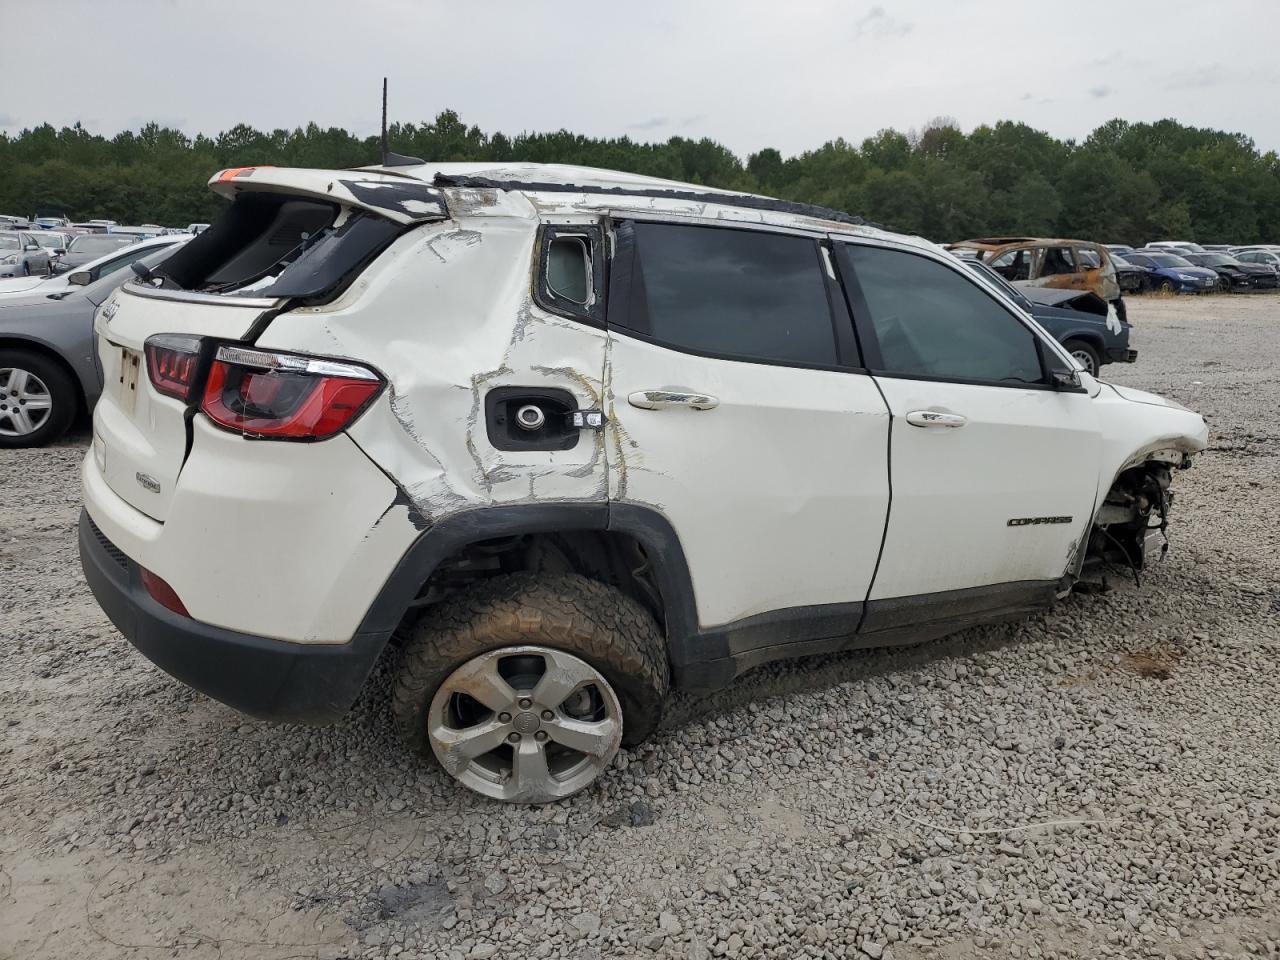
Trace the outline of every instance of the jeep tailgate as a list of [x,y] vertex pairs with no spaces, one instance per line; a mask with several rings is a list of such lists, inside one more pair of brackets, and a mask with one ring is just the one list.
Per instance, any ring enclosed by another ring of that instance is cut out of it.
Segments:
[[93,455],[108,485],[121,498],[155,520],[165,521],[177,478],[188,453],[188,407],[181,400],[159,393],[149,381],[144,341],[154,334],[181,334],[237,341],[247,335],[255,323],[277,301],[231,297],[165,298],[127,282],[105,303],[95,319],[96,345],[104,380],[103,391],[94,413]]

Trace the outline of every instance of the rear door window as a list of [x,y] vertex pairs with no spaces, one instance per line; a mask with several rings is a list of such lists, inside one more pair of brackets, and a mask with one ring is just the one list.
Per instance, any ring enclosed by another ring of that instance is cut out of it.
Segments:
[[1002,276],[1009,281],[1027,280],[1031,278],[1034,258],[1034,250],[1027,248],[1022,248],[1006,251],[992,260],[989,265]]
[[666,346],[708,356],[796,365],[836,366],[838,352],[819,242],[807,237],[727,228],[636,222],[622,225],[620,247],[632,246],[628,289],[619,293],[627,302],[618,315],[625,326]]
[[1043,252],[1043,257],[1039,276],[1069,275],[1076,273],[1078,269],[1073,249],[1065,246],[1046,248]]
[[108,276],[142,258],[150,256],[160,250],[165,249],[166,245],[139,245],[134,249],[128,250],[119,256],[108,261],[98,267],[96,280]]
[[[1035,335],[996,299],[957,270],[915,253],[854,244],[839,244],[844,274],[854,279],[849,284],[868,365],[873,371],[914,378],[1020,385],[1045,382]],[[867,350],[868,338],[877,343],[879,358]]]

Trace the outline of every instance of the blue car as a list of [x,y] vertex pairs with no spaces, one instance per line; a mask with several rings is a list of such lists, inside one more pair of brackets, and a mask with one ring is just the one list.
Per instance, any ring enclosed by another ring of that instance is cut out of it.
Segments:
[[1125,255],[1125,259],[1128,263],[1148,269],[1147,289],[1168,293],[1212,293],[1218,288],[1219,279],[1216,271],[1195,265],[1181,256],[1163,251],[1144,249]]
[[1088,373],[1096,377],[1102,365],[1113,362],[1135,362],[1138,351],[1129,348],[1130,324],[1120,318],[1109,304],[1092,292],[1042,287],[1016,287],[981,261],[964,259],[965,265],[989,280],[1025,311],[1066,348]]

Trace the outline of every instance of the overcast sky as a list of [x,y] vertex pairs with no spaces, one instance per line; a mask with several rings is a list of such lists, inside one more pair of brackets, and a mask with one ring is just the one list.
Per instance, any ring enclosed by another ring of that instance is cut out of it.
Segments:
[[645,0],[641,2],[329,0],[2,0],[6,67],[0,86],[0,128],[12,133],[42,122],[82,125],[106,136],[151,121],[211,135],[243,121],[263,130],[315,122],[369,135],[378,129],[380,77],[390,77],[392,120],[422,121],[449,107],[490,133],[568,129],[590,135],[663,140],[673,135],[710,136],[743,156],[766,145],[794,154],[841,136],[856,143],[884,126],[907,130],[940,115],[955,117],[965,130],[1001,119],[1020,120],[1062,138],[1079,138],[1112,117],[1145,122],[1167,117],[1189,124],[1245,132],[1264,150],[1280,148],[1279,2],[1269,0],[1125,2],[1078,0],[1063,4],[970,0],[739,0]]

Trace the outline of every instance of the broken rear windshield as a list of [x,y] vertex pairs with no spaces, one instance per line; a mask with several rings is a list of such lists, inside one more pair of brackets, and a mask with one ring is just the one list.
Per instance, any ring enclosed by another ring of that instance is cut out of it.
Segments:
[[237,197],[225,213],[157,271],[167,286],[207,293],[237,296],[306,298],[311,301],[335,296],[405,228],[376,214],[353,211],[327,201],[276,194],[247,193]]

